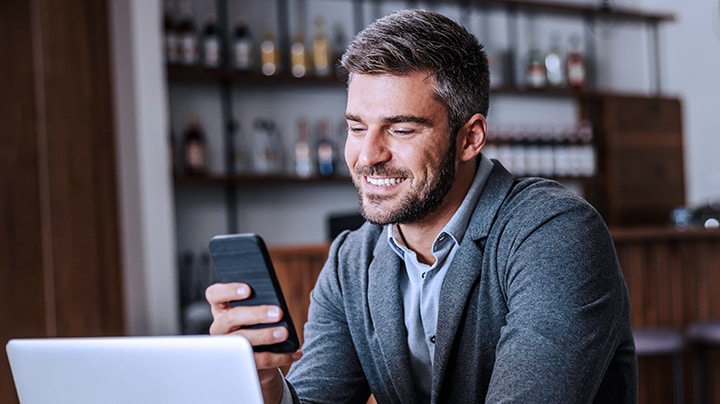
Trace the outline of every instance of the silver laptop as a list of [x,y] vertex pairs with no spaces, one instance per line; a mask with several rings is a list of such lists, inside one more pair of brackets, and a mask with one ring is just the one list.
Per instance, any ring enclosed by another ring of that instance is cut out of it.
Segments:
[[21,404],[70,404],[195,404],[199,403],[218,404],[259,404],[263,402],[251,346],[245,338],[238,336],[168,336],[164,337],[115,337],[15,339],[9,341],[6,347],[16,389]]

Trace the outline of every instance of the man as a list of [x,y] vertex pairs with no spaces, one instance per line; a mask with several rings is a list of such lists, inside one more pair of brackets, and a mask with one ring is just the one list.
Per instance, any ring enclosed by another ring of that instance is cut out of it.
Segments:
[[[380,19],[358,34],[341,60],[350,73],[346,117],[349,130],[344,154],[359,194],[361,210],[368,222],[356,231],[343,233],[333,242],[328,259],[312,293],[303,351],[290,354],[256,353],[256,361],[266,402],[365,402],[371,393],[379,403],[546,402],[550,403],[635,402],[637,373],[630,322],[628,294],[605,223],[590,205],[550,180],[516,179],[498,163],[481,156],[486,137],[489,84],[488,62],[479,42],[461,26],[437,13],[408,9]],[[229,308],[228,301],[247,297],[250,289],[244,284],[216,284],[206,291],[214,316],[211,334],[238,333],[259,345],[285,340],[287,329],[246,330],[241,326],[275,322],[282,314],[274,307]],[[286,380],[276,369],[294,362]]]

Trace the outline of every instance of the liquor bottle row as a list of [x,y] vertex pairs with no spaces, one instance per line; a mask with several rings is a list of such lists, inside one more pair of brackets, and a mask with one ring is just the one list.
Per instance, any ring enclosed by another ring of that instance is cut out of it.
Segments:
[[[296,122],[291,144],[286,143],[290,136],[284,136],[275,121],[265,118],[256,118],[247,130],[241,129],[233,142],[233,165],[232,169],[235,174],[255,175],[289,175],[301,178],[326,177],[349,174],[342,159],[338,145],[342,146],[346,132],[345,121],[334,127],[330,119],[321,119],[313,125],[305,118],[301,117]],[[170,152],[173,171],[186,175],[208,175],[209,158],[223,158],[223,156],[209,156],[205,131],[197,115],[191,114],[187,119],[178,144],[173,130],[170,134]]]
[[532,44],[519,62],[524,64],[520,70],[522,75],[517,81],[514,77],[515,68],[509,51],[498,50],[491,47],[487,49],[492,88],[498,88],[506,86],[516,86],[534,90],[557,89],[570,88],[576,90],[583,90],[587,83],[587,58],[584,56],[582,42],[579,35],[575,34],[569,35],[566,47],[562,43],[562,38],[559,32],[551,32],[549,45],[548,49],[542,49],[536,45]]
[[519,176],[576,177],[593,177],[597,171],[597,155],[593,139],[592,125],[588,122],[584,121],[575,126],[552,128],[515,129],[509,128],[495,128],[495,136],[490,138],[483,150],[486,156],[500,160],[510,171]]
[[[225,34],[219,30],[215,12],[210,11],[200,25],[195,21],[192,11],[192,3],[188,0],[181,0],[177,9],[170,0],[166,0],[166,8],[164,18],[165,61],[171,65],[198,66],[213,68],[228,66],[240,71],[258,71],[266,75],[274,75],[286,71],[297,77],[309,75],[324,77],[343,74],[335,69],[335,62],[345,45],[345,39],[341,27],[336,27],[333,41],[327,31],[326,23],[323,16],[315,16],[313,23],[313,38],[306,38],[306,33],[301,30],[294,32],[289,42],[289,49],[281,49],[276,32],[270,28],[266,29],[261,38],[251,31],[244,15],[236,15],[231,32]],[[282,66],[283,52],[287,55],[291,66]],[[229,60],[223,60],[225,54]]]
[[550,48],[544,51],[535,46],[531,47],[528,53],[526,68],[526,86],[533,89],[556,88],[570,87],[574,89],[582,89],[586,83],[586,74],[585,59],[582,52],[580,37],[576,35],[570,36],[567,49],[563,49],[561,42],[561,37],[558,32],[551,33]]

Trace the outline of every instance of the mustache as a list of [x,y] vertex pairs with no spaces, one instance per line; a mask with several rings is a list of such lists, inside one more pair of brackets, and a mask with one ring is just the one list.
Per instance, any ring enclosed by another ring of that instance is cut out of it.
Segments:
[[391,168],[393,167],[389,167],[384,163],[371,166],[360,166],[358,165],[353,168],[353,172],[357,175],[362,176],[373,176],[396,177],[400,177],[405,178],[410,177],[410,173],[405,170],[397,169]]

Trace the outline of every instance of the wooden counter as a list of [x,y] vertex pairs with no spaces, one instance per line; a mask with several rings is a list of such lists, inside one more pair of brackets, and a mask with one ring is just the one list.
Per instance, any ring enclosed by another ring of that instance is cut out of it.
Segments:
[[669,227],[656,228],[615,229],[611,231],[618,255],[628,286],[632,303],[632,312],[633,324],[637,327],[649,327],[660,326],[682,330],[694,320],[720,319],[720,230],[708,230],[700,228],[681,230]]

